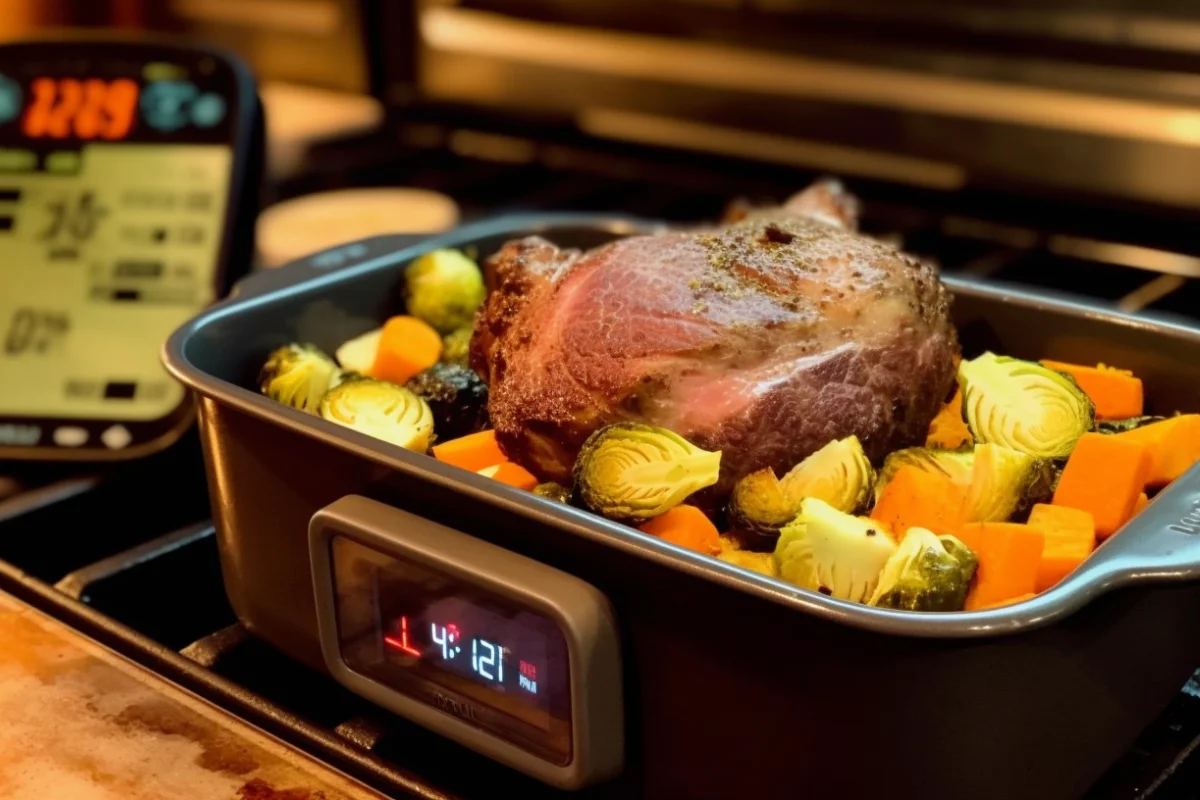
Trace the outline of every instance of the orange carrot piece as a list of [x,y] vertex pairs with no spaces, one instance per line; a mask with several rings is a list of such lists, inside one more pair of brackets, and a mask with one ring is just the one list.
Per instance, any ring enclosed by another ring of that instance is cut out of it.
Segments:
[[1151,467],[1150,449],[1143,443],[1122,439],[1118,436],[1089,433],[1080,438],[1064,469],[1053,498],[1053,505],[1070,507],[1089,512],[1094,520],[1097,537],[1102,540],[1110,536],[1132,517],[1135,504],[1146,483]]
[[972,443],[973,438],[963,418],[962,411],[962,391],[960,387],[950,401],[944,405],[932,421],[929,428],[925,446],[929,448],[956,449]]
[[1036,593],[1031,592],[1014,597],[1008,598],[985,605],[972,610],[982,610],[1001,607],[1015,604],[1026,601],[1035,597]]
[[963,504],[966,488],[955,483],[943,474],[925,471],[913,466],[906,466],[899,469],[885,487],[870,516],[889,530],[897,541],[901,540],[911,527],[922,527],[941,535],[953,533],[963,522]]
[[478,474],[484,475],[507,485],[530,492],[538,483],[537,477],[519,465],[509,461],[506,461],[478,470]]
[[1164,486],[1179,477],[1200,459],[1200,414],[1185,414],[1116,435],[1117,439],[1145,444],[1150,448],[1152,464],[1147,484],[1154,487]]
[[1136,516],[1149,505],[1149,501],[1148,495],[1143,491],[1138,497],[1135,503],[1133,511],[1133,516]]
[[1041,592],[1055,585],[1084,561],[1095,548],[1096,540],[1094,522],[1089,512],[1063,506],[1036,504],[1030,513],[1028,525],[1044,533],[1045,541],[1035,586],[1037,592]]
[[1095,406],[1097,419],[1123,419],[1142,415],[1144,406],[1142,381],[1126,371],[1101,366],[1091,367],[1042,359],[1041,364],[1049,369],[1065,373],[1073,377]]
[[437,444],[432,447],[432,453],[437,460],[471,471],[477,471],[509,460],[499,448],[494,430],[486,430]]
[[413,316],[396,316],[389,319],[384,325],[374,363],[371,372],[371,377],[402,385],[414,376],[437,363],[442,352],[442,339],[435,329],[423,321]]
[[659,516],[651,519],[639,526],[639,530],[675,544],[709,555],[718,555],[721,551],[719,532],[713,523],[699,508],[689,505],[679,505]]
[[1027,524],[993,523],[969,523],[960,527],[955,536],[974,552],[978,560],[978,567],[965,603],[966,610],[975,610],[1034,592],[1045,539],[1041,531]]

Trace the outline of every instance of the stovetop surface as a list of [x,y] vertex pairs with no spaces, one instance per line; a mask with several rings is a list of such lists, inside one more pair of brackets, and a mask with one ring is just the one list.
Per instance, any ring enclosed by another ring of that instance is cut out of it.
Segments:
[[[198,442],[192,434],[163,455],[95,474],[60,468],[1,464],[0,513],[0,585],[235,713],[389,793],[476,797],[494,793],[497,785],[526,797],[555,797],[561,794],[427,733],[349,693],[331,679],[295,663],[242,630],[225,597]],[[405,185],[435,188],[457,199],[468,218],[502,211],[530,209],[611,211],[674,220],[716,218],[733,196],[759,201],[780,200],[813,177],[797,172],[753,170],[739,174],[667,160],[650,169],[641,161],[600,152],[589,160],[562,148],[534,161],[490,158],[486,139],[433,149],[370,138],[331,146],[315,155],[317,167],[302,179],[275,188],[275,199],[322,189],[367,185]],[[982,276],[1042,289],[1080,293],[1128,311],[1189,317],[1200,314],[1194,302],[1200,287],[1189,278],[1195,258],[1172,250],[1170,234],[1151,242],[1105,241],[1102,231],[1053,227],[1060,218],[1000,220],[905,202],[903,192],[865,192],[863,228],[938,262],[946,272]],[[1200,685],[1193,679],[1088,794],[1089,800],[1196,798],[1200,775]]]

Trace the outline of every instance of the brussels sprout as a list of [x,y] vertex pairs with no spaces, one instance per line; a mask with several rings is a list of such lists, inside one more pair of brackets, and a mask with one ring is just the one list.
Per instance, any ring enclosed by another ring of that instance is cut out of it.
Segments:
[[966,486],[971,482],[974,457],[973,449],[948,450],[916,447],[894,451],[886,456],[874,487],[874,498],[877,502],[884,488],[902,466],[912,466],[924,471],[942,474],[955,483]]
[[952,535],[940,537],[923,528],[910,528],[898,548],[883,567],[878,584],[867,603],[874,606],[915,611],[957,611],[963,608],[970,583],[978,563],[975,554]]
[[487,406],[488,388],[475,372],[464,366],[438,363],[423,371],[408,381],[404,386],[427,401],[431,410],[438,435],[444,439],[456,438],[485,429],[489,422]]
[[1004,521],[1026,512],[1036,503],[1049,501],[1053,494],[1057,477],[1052,461],[1034,457],[997,444],[980,444],[975,446],[973,473],[965,503],[967,519],[971,521]]
[[263,394],[275,401],[309,413],[316,413],[321,399],[327,391],[339,378],[340,373],[337,364],[312,344],[289,344],[273,351],[260,371],[257,384]]
[[481,271],[475,263],[457,250],[435,250],[416,259],[405,269],[405,291],[409,313],[425,321],[441,333],[446,334],[471,324],[477,310],[485,299],[486,291]]
[[854,513],[864,506],[870,495],[876,476],[857,436],[852,435],[840,440],[832,441],[791,469],[780,481],[784,496],[794,501],[796,508],[801,498],[812,497],[822,499],[841,512]]
[[1071,377],[1030,362],[989,353],[959,364],[958,381],[963,391],[963,410],[968,427],[977,442],[999,444],[1040,458],[1061,458],[1069,455],[1082,434],[1091,430],[1094,420],[1094,405]]
[[1122,433],[1158,422],[1164,421],[1167,417],[1159,416],[1139,416],[1117,420],[1098,420],[1095,427],[1097,432],[1105,434],[1113,434]]
[[790,583],[842,599],[863,602],[873,593],[884,565],[896,550],[896,544],[875,522],[843,513],[818,498],[806,498],[801,502],[799,512],[793,521],[783,528],[774,553],[780,576]]
[[533,494],[552,500],[566,504],[569,504],[571,497],[571,489],[554,482],[546,482],[537,485],[533,490]]
[[362,378],[341,383],[327,392],[320,402],[319,413],[325,419],[410,450],[426,452],[432,439],[434,430],[433,414],[425,401],[407,389],[393,384],[368,378]]
[[726,536],[720,537],[721,551],[717,558],[748,570],[760,573],[769,577],[777,577],[777,567],[772,554],[742,550],[736,540]]
[[618,423],[598,429],[585,442],[575,463],[574,478],[581,499],[588,508],[609,518],[624,521],[646,520],[663,514],[695,492],[718,481],[721,453],[702,450],[668,429],[640,423]]
[[336,350],[335,355],[338,362],[344,370],[363,375],[371,375],[382,334],[382,327],[367,332],[345,342]]
[[769,537],[772,546],[781,528],[794,518],[800,498],[791,499],[785,493],[772,468],[768,467],[743,476],[735,485],[732,491],[727,511],[730,527],[735,531]]
[[469,356],[470,344],[473,333],[472,327],[464,327],[456,330],[443,337],[443,349],[441,359],[443,363],[456,364],[463,366],[469,366]]

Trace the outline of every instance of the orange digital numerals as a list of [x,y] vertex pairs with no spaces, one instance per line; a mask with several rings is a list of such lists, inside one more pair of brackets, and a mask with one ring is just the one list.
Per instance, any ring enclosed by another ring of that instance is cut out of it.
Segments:
[[42,77],[31,83],[32,100],[22,120],[22,132],[30,138],[50,137],[59,139],[73,137],[85,140],[99,138],[115,140],[124,138],[132,127],[135,118],[139,88],[134,80],[120,79],[109,82],[98,79],[79,80],[72,78],[53,79]]

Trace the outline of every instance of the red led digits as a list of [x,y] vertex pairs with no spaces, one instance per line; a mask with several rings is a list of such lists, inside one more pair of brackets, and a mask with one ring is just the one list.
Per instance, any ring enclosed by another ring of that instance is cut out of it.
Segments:
[[406,616],[402,616],[400,620],[400,634],[399,638],[385,635],[384,642],[396,649],[414,656],[419,657],[423,654],[409,643],[408,621]]

